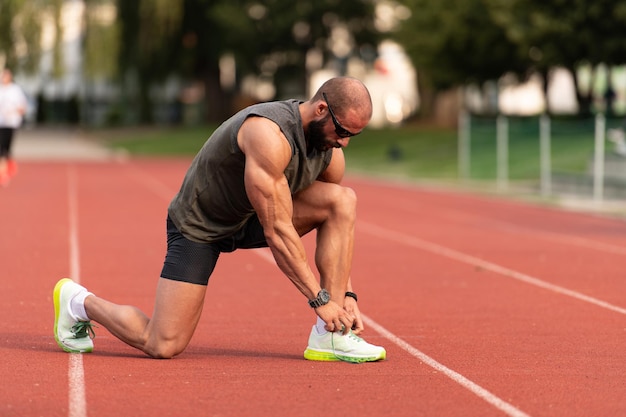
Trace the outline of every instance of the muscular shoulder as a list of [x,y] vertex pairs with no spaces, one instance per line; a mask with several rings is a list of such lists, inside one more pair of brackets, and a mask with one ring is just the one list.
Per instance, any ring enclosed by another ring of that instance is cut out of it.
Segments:
[[246,156],[247,161],[253,162],[262,166],[268,169],[283,171],[289,162],[291,155],[291,148],[287,139],[277,124],[270,120],[264,117],[250,116],[244,122],[239,130],[237,137],[237,142],[240,149]]

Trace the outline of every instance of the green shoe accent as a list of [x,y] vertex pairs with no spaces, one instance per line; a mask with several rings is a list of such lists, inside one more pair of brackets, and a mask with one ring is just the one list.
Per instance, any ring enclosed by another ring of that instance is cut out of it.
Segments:
[[314,325],[309,336],[309,342],[304,354],[304,359],[315,361],[343,361],[353,363],[357,363],[381,361],[386,359],[386,350],[382,347],[368,343],[364,340],[350,331],[346,334],[327,332],[323,334],[318,334]]
[[304,358],[308,360],[317,361],[340,361],[341,359],[337,357],[334,353],[323,352],[317,351],[307,348],[304,353]]
[[54,288],[53,295],[53,301],[55,314],[54,329],[54,336],[57,343],[64,351],[71,353],[85,353],[93,351],[93,344],[92,340],[95,336],[93,326],[90,321],[80,321],[74,318],[69,311],[70,300],[81,291],[86,291],[83,287],[77,284],[69,278],[64,278],[57,282]]

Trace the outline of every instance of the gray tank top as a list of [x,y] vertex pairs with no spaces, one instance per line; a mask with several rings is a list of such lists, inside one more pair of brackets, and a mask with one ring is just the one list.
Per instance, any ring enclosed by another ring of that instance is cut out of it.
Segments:
[[239,112],[223,123],[209,138],[194,159],[184,178],[181,188],[169,205],[168,214],[181,233],[190,240],[201,242],[212,242],[234,234],[243,227],[248,219],[255,213],[246,193],[244,185],[244,174],[245,156],[238,147],[237,134],[244,121],[251,116],[265,117],[278,125],[290,144],[292,151],[292,156],[285,173],[292,195],[312,184],[329,165],[333,149],[323,152],[314,150],[307,154],[307,150],[299,107],[300,102],[296,100],[287,100],[254,105]]

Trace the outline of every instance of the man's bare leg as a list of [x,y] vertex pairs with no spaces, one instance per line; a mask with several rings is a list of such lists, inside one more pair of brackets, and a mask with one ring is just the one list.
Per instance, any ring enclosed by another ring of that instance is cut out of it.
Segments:
[[[300,235],[317,228],[317,236],[315,260],[320,276],[320,284],[330,292],[332,300],[340,305],[354,317],[356,332],[363,330],[362,321],[355,299],[346,302],[345,294],[349,284],[354,245],[354,236],[356,217],[356,194],[349,188],[330,183],[316,182],[311,187],[295,196],[294,201],[294,224]],[[317,361],[329,361],[368,362],[386,359],[386,352],[383,347],[370,344],[355,335],[348,328],[341,332],[327,332],[328,328],[319,317],[317,323],[313,326],[304,355],[305,359]]]
[[320,274],[320,283],[322,287],[327,289],[331,295],[331,299],[340,305],[344,306],[344,296],[349,279],[354,247],[354,235],[356,216],[356,196],[352,189],[335,184],[317,181],[310,187],[294,196],[294,224],[298,232],[302,235],[317,227],[317,237],[315,259],[316,265]]
[[155,358],[170,358],[182,352],[188,344],[194,332],[202,312],[206,290],[206,286],[160,278],[158,283],[155,304],[152,318],[147,317],[142,311],[135,307],[115,304],[96,296],[88,296],[85,300],[85,309],[89,318],[100,324],[121,340]]

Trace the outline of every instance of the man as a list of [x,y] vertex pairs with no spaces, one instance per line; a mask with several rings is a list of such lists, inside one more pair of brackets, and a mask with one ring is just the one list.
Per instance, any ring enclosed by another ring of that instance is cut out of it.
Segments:
[[[352,190],[340,185],[346,167],[342,148],[368,124],[372,113],[371,99],[366,87],[357,79],[342,77],[328,80],[307,103],[291,100],[259,104],[244,109],[222,124],[207,141],[190,166],[180,190],[168,207],[167,232],[168,248],[158,286],[153,317],[149,318],[135,307],[117,305],[95,296],[73,281],[65,278],[56,284],[53,295],[55,310],[55,339],[64,350],[72,352],[90,352],[93,348],[90,319],[98,322],[121,340],[155,358],[170,358],[182,352],[188,344],[199,320],[209,279],[220,253],[247,248],[269,247],[279,267],[309,301],[319,319],[312,329],[304,356],[308,360],[364,362],[386,359],[385,349],[368,343],[356,335],[363,331],[363,324],[349,275],[353,252],[356,198]],[[309,265],[300,237],[314,229],[318,232],[315,261],[320,276],[319,283]]]
[[12,72],[8,69],[4,69],[1,74],[0,79],[0,186],[6,186],[16,171],[16,166],[15,161],[11,159],[11,147],[15,130],[21,126],[22,120],[27,108],[27,98],[19,86],[13,82]]

